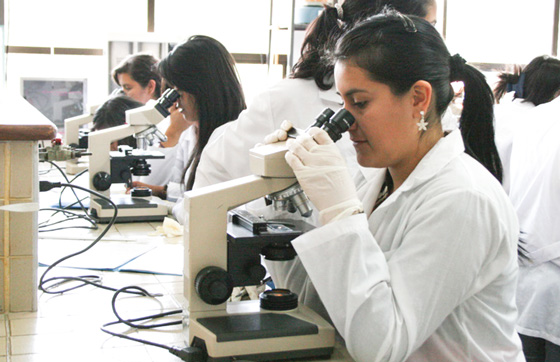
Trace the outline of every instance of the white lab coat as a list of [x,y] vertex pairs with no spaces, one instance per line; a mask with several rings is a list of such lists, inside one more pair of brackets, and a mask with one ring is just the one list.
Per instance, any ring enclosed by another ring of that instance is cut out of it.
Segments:
[[510,197],[519,217],[521,230],[525,234],[528,244],[529,257],[536,263],[541,263],[554,260],[560,267],[560,226],[558,215],[560,200],[560,97],[552,101],[541,105],[524,114],[524,122],[515,130],[511,158],[511,178]]
[[[196,128],[192,126],[183,131],[175,147],[177,147],[175,161],[170,170],[165,171],[170,174],[170,181],[166,184],[168,185],[167,194],[167,199],[171,201],[176,201],[182,197],[185,189],[185,184],[181,182],[185,168],[190,157],[197,142]],[[187,170],[187,174],[185,176],[185,181],[189,178],[189,170]]]
[[[316,116],[328,107],[336,111],[342,107],[342,99],[336,92],[334,87],[326,91],[320,90],[312,79],[286,79],[281,81],[255,97],[247,109],[242,112],[237,120],[230,123],[221,135],[205,147],[197,170],[194,188],[198,188],[246,176],[251,174],[249,163],[249,150],[258,143],[262,143],[265,136],[280,128],[280,124],[285,120],[291,121],[296,128],[304,129],[314,122]],[[356,153],[347,133],[337,143],[352,173],[357,169]]]
[[371,214],[384,178],[384,171],[369,180],[361,179],[358,183],[358,196],[363,200],[365,213],[349,217],[316,229],[301,236],[292,242],[300,258],[293,262],[268,262],[269,270],[278,286],[288,286],[296,291],[309,291],[309,282],[303,277],[302,262],[337,329],[344,339],[351,355],[358,361],[524,361],[519,338],[514,328],[517,317],[515,298],[517,275],[517,246],[518,226],[515,214],[501,186],[485,168],[466,154],[459,131],[454,131],[436,144],[402,185]]
[[[167,203],[168,207],[175,218],[179,223],[184,224],[186,216],[186,213],[184,207],[184,195],[186,183],[192,170],[188,169],[184,179],[184,183],[181,182],[183,172],[197,142],[197,137],[195,132],[195,128],[191,126],[189,129],[185,130],[181,136],[179,143],[181,146],[181,151],[177,153],[177,158],[175,166],[173,170],[173,182],[168,183],[168,200],[176,202],[173,204]],[[209,139],[205,148],[214,143],[216,139],[222,135],[229,123],[226,123],[215,129]],[[200,163],[198,167],[200,169]]]
[[518,331],[523,334],[545,339],[560,346],[560,316],[558,312],[560,304],[560,226],[558,214],[560,202],[560,96],[553,101],[537,106],[525,114],[526,121],[519,126],[514,135],[511,159],[511,180],[510,197],[518,215],[523,239],[531,262],[521,264],[517,299],[519,311]]
[[502,100],[502,103],[494,105],[495,125],[495,143],[502,163],[503,173],[502,185],[508,194],[510,186],[510,163],[513,140],[513,135],[517,126],[528,121],[524,116],[525,112],[535,107],[532,102],[525,102],[524,99],[517,98],[510,100]]

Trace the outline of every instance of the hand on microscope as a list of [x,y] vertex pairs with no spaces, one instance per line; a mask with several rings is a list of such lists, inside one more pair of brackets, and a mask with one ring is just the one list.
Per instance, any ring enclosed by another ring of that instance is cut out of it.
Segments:
[[293,170],[300,185],[309,199],[319,210],[320,219],[323,225],[357,213],[363,212],[363,206],[357,195],[355,185],[349,172],[345,161],[337,147],[326,131],[316,127],[312,127],[305,133],[287,141],[288,152],[284,155],[287,162]]
[[182,108],[180,106],[178,102],[176,102],[168,109],[170,113],[170,123],[165,133],[167,140],[166,142],[160,142],[161,147],[170,148],[175,146],[178,142],[183,131],[189,128],[193,123],[186,120],[182,112]]
[[350,175],[345,162],[337,146],[325,131],[315,126],[304,132],[297,130],[298,136],[294,139],[289,139],[288,134],[294,133],[291,122],[284,120],[279,129],[265,137],[264,144],[270,144],[287,140],[288,151],[285,156],[287,162],[293,170],[300,184],[307,196],[320,212],[320,218],[323,225],[328,223],[363,211],[363,206],[357,196],[354,183]]

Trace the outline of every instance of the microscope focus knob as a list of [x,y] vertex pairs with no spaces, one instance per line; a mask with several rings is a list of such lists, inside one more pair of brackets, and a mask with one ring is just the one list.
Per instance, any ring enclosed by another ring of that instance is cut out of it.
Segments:
[[218,267],[212,266],[203,269],[198,273],[195,279],[195,289],[202,300],[207,303],[213,305],[221,304],[227,301],[231,295],[233,290],[233,279],[228,272]]
[[102,171],[95,174],[92,181],[94,186],[96,190],[101,191],[105,191],[109,189],[111,185],[111,176],[109,173],[105,172]]

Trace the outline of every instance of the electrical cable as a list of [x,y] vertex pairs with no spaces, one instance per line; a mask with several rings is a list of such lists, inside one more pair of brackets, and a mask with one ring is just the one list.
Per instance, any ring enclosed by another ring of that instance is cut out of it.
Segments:
[[[93,230],[97,230],[98,228],[97,221],[90,216],[88,211],[82,203],[85,198],[80,199],[72,188],[72,190],[77,201],[65,207],[62,207],[62,194],[67,187],[65,186],[60,193],[58,202],[60,209],[43,208],[38,211],[54,211],[52,215],[45,221],[39,224],[39,232],[48,232],[73,228],[81,228]],[[80,203],[81,210],[85,213],[83,215],[73,214],[77,217],[75,218],[70,218],[50,224],[49,225],[50,219],[60,212],[63,212],[67,216],[68,209],[77,204],[75,203]],[[77,219],[77,218],[85,220],[92,225],[91,227],[79,226],[66,227],[44,230],[47,228],[60,223]],[[54,166],[61,174],[68,184],[70,184],[87,171],[87,169],[80,172],[70,181],[67,176],[61,168],[55,163],[51,161],[40,161],[43,162],[48,162],[52,167]]]
[[[61,294],[87,285],[91,285],[106,290],[117,291],[118,289],[101,285],[101,277],[94,275],[88,275],[77,277],[55,277],[44,279],[48,272],[61,263],[75,256],[82,254],[90,249],[99,242],[115,222],[117,217],[118,211],[116,204],[109,198],[97,192],[77,185],[67,184],[56,182],[40,181],[39,191],[47,191],[56,187],[67,187],[76,188],[85,191],[103,199],[109,203],[113,208],[114,212],[112,217],[106,227],[94,241],[84,249],[66,256],[52,263],[41,276],[39,282],[38,289],[47,294]],[[69,282],[78,282],[81,284],[61,290],[52,291],[50,290]],[[141,292],[127,291],[127,293],[139,295],[145,295]],[[46,283],[58,282],[47,286]]]
[[127,286],[116,291],[112,299],[112,309],[118,320],[104,324],[100,329],[104,332],[113,336],[168,350],[169,352],[178,357],[183,361],[196,362],[206,361],[206,356],[203,350],[197,347],[190,347],[180,348],[166,345],[139,338],[129,336],[124,333],[119,333],[111,331],[106,327],[119,324],[124,324],[135,329],[152,329],[160,327],[182,324],[182,320],[169,322],[145,325],[146,324],[137,324],[133,322],[146,321],[178,314],[182,314],[182,309],[180,309],[148,316],[124,320],[118,313],[116,309],[116,302],[119,294],[123,292],[130,292],[129,289],[135,289],[141,292],[144,296],[155,297],[140,286]]

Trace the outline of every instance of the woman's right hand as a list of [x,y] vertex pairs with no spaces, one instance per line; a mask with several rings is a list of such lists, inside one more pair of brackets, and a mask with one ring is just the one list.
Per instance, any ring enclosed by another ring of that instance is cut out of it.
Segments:
[[167,142],[161,142],[161,146],[168,148],[174,147],[178,142],[183,131],[189,128],[194,122],[190,122],[186,120],[184,116],[181,112],[181,108],[178,107],[178,104],[174,104],[173,106],[169,108],[170,116],[170,122],[169,126],[166,131]]

